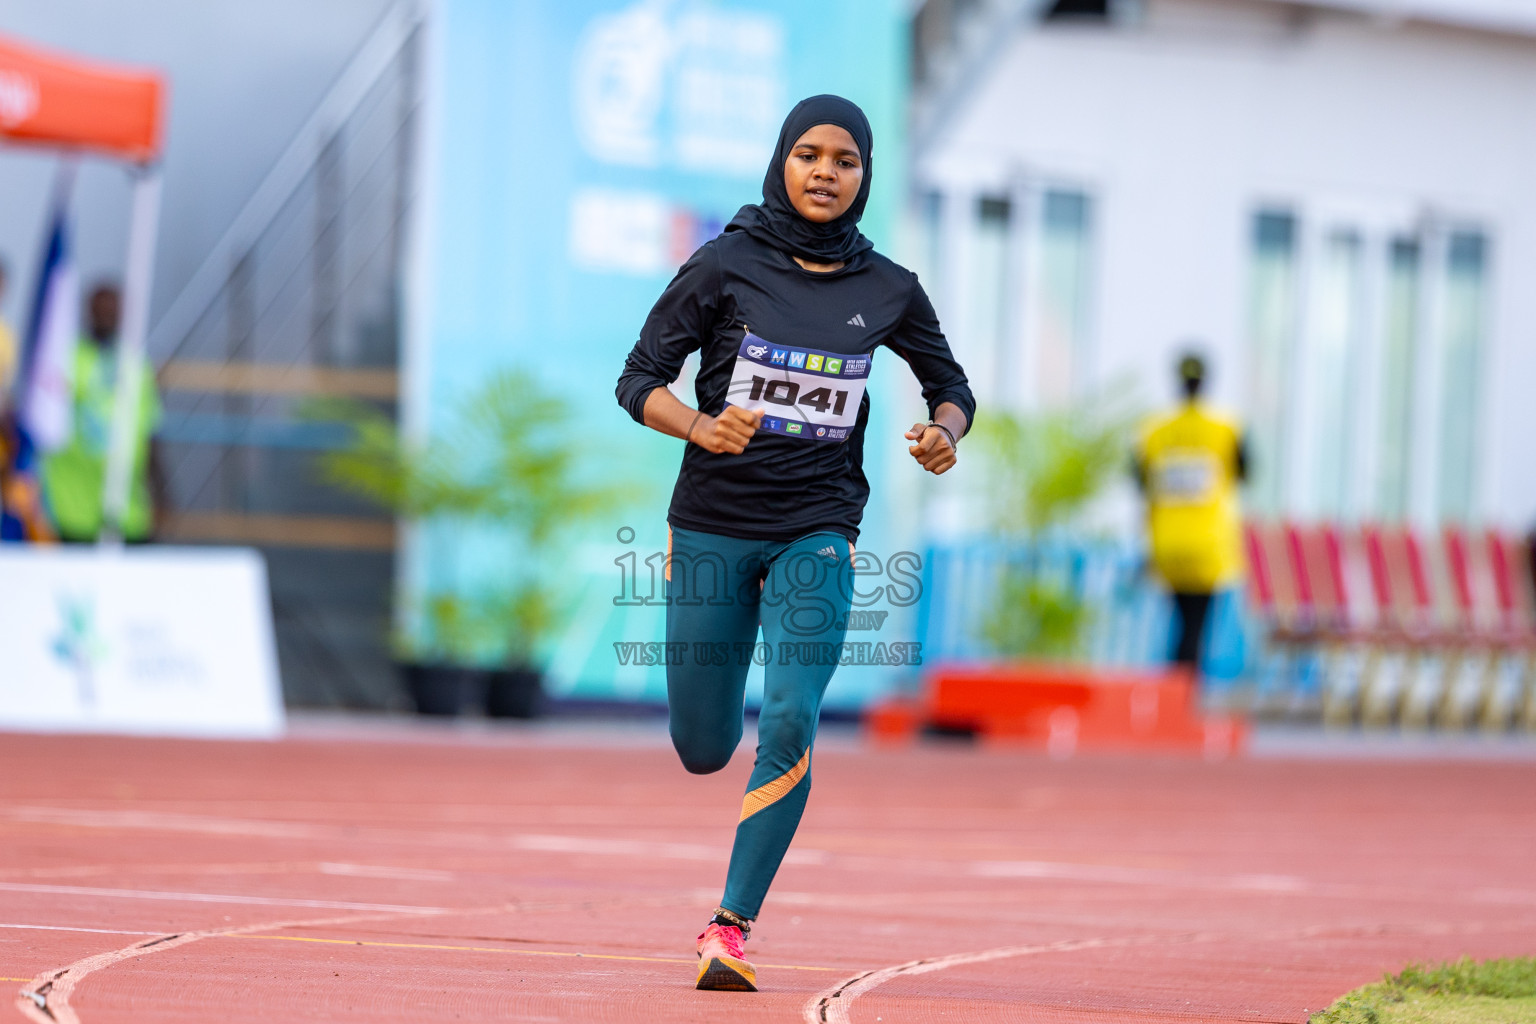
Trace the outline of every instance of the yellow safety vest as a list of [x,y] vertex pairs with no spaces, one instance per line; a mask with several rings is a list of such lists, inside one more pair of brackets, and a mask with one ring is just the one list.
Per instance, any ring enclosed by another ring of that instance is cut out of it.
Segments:
[[1209,592],[1234,584],[1244,571],[1237,483],[1240,432],[1236,425],[1192,401],[1174,412],[1154,419],[1144,429],[1140,443],[1140,457],[1145,471],[1152,564],[1170,587],[1176,591]]
[[4,321],[0,319],[0,411],[5,410],[8,406],[17,369],[19,354],[14,333]]
[[[115,382],[119,356],[117,351],[103,355],[89,339],[81,339],[76,346],[74,369],[74,416],[72,436],[65,447],[43,458],[41,478],[49,510],[62,537],[75,540],[96,539],[102,528],[106,465],[115,400]],[[153,524],[153,505],[147,478],[151,439],[162,413],[153,373],[145,360],[136,365],[140,406],[136,424],[129,501],[120,527],[126,540],[147,540]]]

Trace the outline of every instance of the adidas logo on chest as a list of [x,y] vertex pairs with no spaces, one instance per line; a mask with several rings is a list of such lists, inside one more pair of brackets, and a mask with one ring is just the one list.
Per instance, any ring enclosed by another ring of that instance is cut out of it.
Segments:
[[866,328],[867,325],[861,313],[856,313],[853,317],[845,322],[849,325],[861,328]]

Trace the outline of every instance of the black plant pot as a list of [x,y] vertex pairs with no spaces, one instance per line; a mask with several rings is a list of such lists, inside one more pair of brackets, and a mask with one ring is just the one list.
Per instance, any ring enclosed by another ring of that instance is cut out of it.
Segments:
[[458,665],[401,663],[399,667],[406,687],[418,712],[423,715],[451,717],[461,715],[466,708],[478,702],[481,688],[485,682],[483,670]]
[[485,710],[487,715],[494,718],[517,718],[526,719],[538,717],[543,711],[542,674],[539,670],[524,666],[493,670],[486,674]]

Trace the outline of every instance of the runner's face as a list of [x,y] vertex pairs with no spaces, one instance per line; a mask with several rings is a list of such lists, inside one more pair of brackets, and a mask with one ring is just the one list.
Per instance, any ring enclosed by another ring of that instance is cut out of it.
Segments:
[[812,127],[799,137],[787,158],[784,169],[785,186],[792,205],[802,217],[816,223],[828,223],[838,218],[850,208],[859,191],[864,172],[862,160],[856,143],[848,131],[838,126],[824,124]]

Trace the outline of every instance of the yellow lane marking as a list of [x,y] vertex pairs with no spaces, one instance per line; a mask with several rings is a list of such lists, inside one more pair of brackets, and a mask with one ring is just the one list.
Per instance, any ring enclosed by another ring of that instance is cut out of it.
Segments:
[[34,980],[31,978],[1,977],[0,976],[0,981],[17,982],[28,982]]
[[[226,934],[219,937],[247,939],[260,939],[372,947],[501,953],[506,954],[664,963],[695,963],[684,959],[587,953],[567,951],[553,951],[456,945],[389,942],[282,935],[243,934]],[[837,972],[845,968],[773,964],[762,964],[755,966],[808,971]]]

